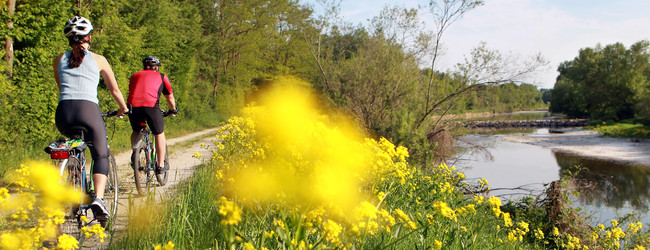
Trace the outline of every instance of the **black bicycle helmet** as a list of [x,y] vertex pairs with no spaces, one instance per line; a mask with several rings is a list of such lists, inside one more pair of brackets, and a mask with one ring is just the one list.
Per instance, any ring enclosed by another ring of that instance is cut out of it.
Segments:
[[87,19],[83,17],[76,16],[71,18],[66,22],[66,23],[63,31],[66,37],[82,37],[88,35],[93,29],[91,22]]
[[143,60],[143,65],[144,67],[149,66],[160,66],[161,64],[160,60],[157,57],[153,56],[149,56],[144,59]]

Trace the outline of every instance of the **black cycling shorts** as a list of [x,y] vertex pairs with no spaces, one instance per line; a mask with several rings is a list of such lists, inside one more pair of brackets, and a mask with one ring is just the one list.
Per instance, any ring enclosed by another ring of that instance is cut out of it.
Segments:
[[138,132],[148,124],[152,132],[155,136],[164,132],[164,123],[162,113],[159,107],[132,107],[132,112],[129,116],[131,126],[134,132]]
[[89,147],[92,158],[94,163],[92,168],[92,172],[107,175],[109,171],[109,159],[108,161],[109,151],[107,141],[107,136],[105,126],[98,105],[94,102],[83,100],[63,100],[58,103],[55,118],[56,126],[61,133],[68,137],[74,136],[74,131],[69,128],[82,127],[87,131],[84,135],[84,140]]

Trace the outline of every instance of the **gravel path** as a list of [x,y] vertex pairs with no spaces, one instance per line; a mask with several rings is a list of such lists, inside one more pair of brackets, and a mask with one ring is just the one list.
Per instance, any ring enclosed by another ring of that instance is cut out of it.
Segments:
[[[169,170],[168,181],[165,186],[158,186],[154,177],[155,191],[153,186],[151,192],[155,192],[154,198],[156,203],[161,203],[170,195],[179,183],[192,176],[194,172],[194,167],[208,161],[211,157],[212,153],[209,149],[201,148],[201,142],[211,146],[216,129],[212,128],[190,134],[180,137],[167,140],[171,170]],[[120,237],[128,225],[129,202],[137,206],[145,202],[146,197],[138,195],[133,178],[133,171],[130,164],[131,151],[116,154],[116,160],[118,167],[118,175],[120,179],[119,190],[119,200],[117,220],[115,225],[116,237]],[[107,249],[108,240],[102,244],[93,239],[83,245],[90,249]],[[173,145],[187,141],[195,141],[191,144],[184,144],[182,147]],[[201,153],[202,157],[198,158],[194,157],[195,152]]]

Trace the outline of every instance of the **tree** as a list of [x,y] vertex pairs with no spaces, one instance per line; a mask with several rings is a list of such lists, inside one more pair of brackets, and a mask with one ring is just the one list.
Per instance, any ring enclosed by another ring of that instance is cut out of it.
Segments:
[[442,4],[436,0],[430,0],[428,4],[428,8],[433,17],[436,28],[434,37],[433,52],[431,56],[430,73],[428,82],[426,86],[425,99],[425,103],[423,111],[418,119],[415,128],[419,128],[422,124],[433,111],[436,110],[441,103],[436,104],[434,100],[434,92],[436,87],[435,80],[436,61],[440,53],[440,49],[442,40],[442,36],[449,26],[461,18],[464,13],[483,4],[483,1],[465,0],[443,0]]
[[638,103],[647,103],[649,43],[645,40],[636,43],[627,49],[620,43],[613,44],[603,47],[599,45],[594,48],[581,49],[578,56],[572,61],[563,62],[558,68],[559,74],[555,87],[552,92],[551,110],[564,113],[573,117],[589,117],[593,119],[608,120],[620,120],[632,118],[645,112],[645,105],[638,105]]
[[[6,36],[5,43],[5,54],[4,59],[7,64],[6,65],[7,76],[10,78],[12,77],[13,64],[14,56],[13,44],[13,40],[12,36]],[[7,0],[7,14],[9,18],[7,22],[7,27],[10,31],[13,27],[13,23],[12,19],[15,11],[16,0]]]

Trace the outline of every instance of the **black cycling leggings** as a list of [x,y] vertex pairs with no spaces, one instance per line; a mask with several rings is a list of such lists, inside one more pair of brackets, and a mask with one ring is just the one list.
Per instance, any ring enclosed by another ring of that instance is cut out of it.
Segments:
[[84,133],[84,141],[89,147],[93,161],[93,167],[92,172],[107,175],[109,170],[107,135],[105,127],[98,105],[94,102],[83,100],[64,100],[59,102],[56,112],[55,120],[58,130],[64,135],[68,137],[72,137],[74,132],[67,129],[74,127],[83,127],[88,131]]

